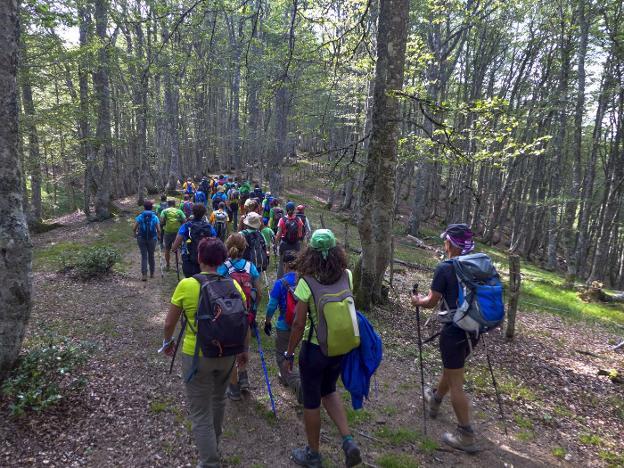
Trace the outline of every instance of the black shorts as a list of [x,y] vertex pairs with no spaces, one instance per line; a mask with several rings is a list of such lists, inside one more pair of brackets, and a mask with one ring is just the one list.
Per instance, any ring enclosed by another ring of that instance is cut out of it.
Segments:
[[464,367],[466,358],[469,356],[471,349],[468,340],[469,336],[473,348],[478,343],[478,339],[472,334],[467,335],[465,331],[452,324],[444,325],[440,335],[439,346],[444,369],[461,369]]
[[315,409],[320,407],[321,402],[321,398],[336,392],[336,383],[341,373],[342,363],[344,356],[328,357],[323,355],[318,345],[303,341],[299,357],[299,367],[304,404],[304,409]]

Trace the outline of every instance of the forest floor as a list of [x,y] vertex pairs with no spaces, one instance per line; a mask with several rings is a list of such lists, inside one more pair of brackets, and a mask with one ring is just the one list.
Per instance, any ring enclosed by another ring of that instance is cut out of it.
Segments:
[[[25,344],[26,351],[49,336],[62,336],[76,342],[89,342],[94,346],[88,360],[76,371],[87,381],[84,387],[65,396],[59,404],[43,412],[11,418],[7,399],[0,401],[0,466],[193,466],[196,460],[178,361],[172,376],[168,374],[169,360],[155,352],[161,344],[163,319],[176,281],[175,269],[146,283],[139,281],[139,252],[130,234],[135,207],[129,198],[118,203],[123,208],[118,217],[102,223],[89,223],[78,213],[55,220],[64,226],[34,237],[34,306]],[[596,373],[598,369],[624,368],[624,354],[610,350],[624,332],[598,320],[582,320],[524,306],[519,313],[515,340],[506,342],[498,331],[488,334],[488,346],[502,395],[508,436],[504,432],[481,342],[467,364],[467,390],[474,405],[474,418],[482,450],[473,457],[439,445],[440,434],[454,427],[454,416],[447,400],[437,421],[427,420],[428,436],[423,436],[415,315],[407,297],[413,283],[428,284],[436,260],[434,251],[421,249],[418,254],[423,270],[396,267],[389,304],[372,312],[369,317],[383,336],[385,355],[369,400],[362,411],[347,413],[367,466],[400,467],[437,465],[470,466],[624,466],[624,390]],[[277,420],[272,415],[257,352],[252,354],[250,366],[251,395],[241,402],[228,402],[221,446],[224,466],[262,467],[291,466],[290,450],[305,443],[301,409],[292,394],[278,383],[271,339],[263,335],[263,344],[277,406]],[[89,245],[109,245],[123,254],[123,261],[109,277],[82,283],[61,272],[62,258]],[[323,417],[322,450],[326,467],[343,465],[338,434],[327,418]],[[441,369],[436,344],[428,344],[424,352],[426,380],[433,381]],[[343,219],[326,212],[324,221],[338,229]],[[317,228],[321,211],[311,207],[309,214]],[[342,390],[346,406],[350,406],[349,394]],[[398,247],[397,256],[408,255]]]

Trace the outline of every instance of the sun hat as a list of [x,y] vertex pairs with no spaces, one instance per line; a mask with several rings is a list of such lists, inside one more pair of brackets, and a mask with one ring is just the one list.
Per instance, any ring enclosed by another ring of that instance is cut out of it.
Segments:
[[312,235],[310,241],[310,247],[315,250],[321,251],[324,259],[326,259],[330,249],[336,246],[336,239],[332,231],[328,229],[317,229]]
[[299,205],[296,207],[296,211],[299,212],[304,212],[305,208],[306,208],[305,205]]
[[243,219],[243,223],[248,226],[255,229],[260,229],[262,225],[262,218],[259,214],[255,212],[251,212]]

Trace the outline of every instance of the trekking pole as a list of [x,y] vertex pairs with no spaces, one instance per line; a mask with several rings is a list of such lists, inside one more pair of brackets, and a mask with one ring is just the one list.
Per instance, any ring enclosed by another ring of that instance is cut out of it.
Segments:
[[176,266],[176,271],[178,283],[180,280],[179,264],[178,259],[178,251],[176,248],[175,252]]
[[181,341],[186,325],[186,317],[183,315],[181,319],[181,329],[177,338],[174,350],[174,353],[172,357],[170,365],[169,374],[173,373],[172,372],[175,360]]
[[269,379],[265,360],[261,344],[261,340],[256,323],[254,322],[252,327],[257,340],[258,347],[258,351],[260,356],[265,379],[271,404],[272,411],[275,417],[277,417],[276,412],[274,399],[271,388]]
[[[424,387],[425,387],[424,373],[422,351],[422,342],[420,320],[420,306],[416,306],[417,335],[419,354],[420,373],[421,381],[421,392],[423,412],[423,427],[424,435],[427,436],[426,410],[425,391]],[[416,295],[418,290],[418,283],[415,283],[412,290],[412,294]]]
[[508,435],[507,427],[505,419],[503,407],[501,398],[496,379],[493,370],[487,344],[485,338],[485,334],[483,334],[483,341],[485,349],[487,362],[491,376],[496,395],[499,408],[500,416],[501,420],[503,424],[504,430],[505,435]]
[[164,278],[163,263],[163,247],[161,243],[159,251],[159,265],[161,277],[161,279]]

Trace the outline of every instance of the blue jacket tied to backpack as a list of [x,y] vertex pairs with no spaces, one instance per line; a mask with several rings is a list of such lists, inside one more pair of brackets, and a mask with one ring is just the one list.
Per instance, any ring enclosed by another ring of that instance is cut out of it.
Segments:
[[354,349],[345,356],[342,366],[342,380],[345,387],[351,395],[352,401],[352,406],[354,410],[362,409],[364,397],[368,399],[371,378],[381,363],[383,356],[383,347],[381,338],[370,323],[363,314],[357,312],[358,321],[360,336],[360,346]]

